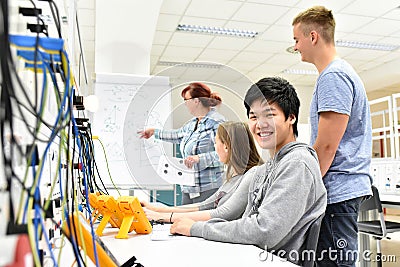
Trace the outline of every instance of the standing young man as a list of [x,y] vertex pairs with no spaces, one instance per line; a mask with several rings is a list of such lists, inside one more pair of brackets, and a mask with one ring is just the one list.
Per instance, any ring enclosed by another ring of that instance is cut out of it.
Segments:
[[302,61],[311,63],[315,65],[319,73],[315,87],[310,109],[311,137],[311,142],[318,155],[321,171],[328,195],[328,203],[321,229],[317,252],[319,252],[322,260],[318,262],[318,266],[355,266],[355,256],[358,250],[358,237],[357,218],[360,204],[364,196],[371,195],[371,177],[369,173],[372,149],[372,131],[369,105],[364,86],[360,78],[347,62],[337,57],[334,38],[335,26],[335,21],[331,11],[321,6],[317,6],[304,11],[295,17],[292,24],[295,43],[294,50],[300,52]]
[[262,79],[249,89],[245,97],[245,105],[249,119],[249,127],[255,139],[261,148],[269,150],[271,159],[262,165],[252,167],[256,169],[250,183],[247,205],[242,217],[236,220],[228,221],[216,218],[205,222],[195,222],[189,219],[182,219],[175,222],[171,228],[171,233],[178,233],[190,236],[196,236],[216,241],[256,245],[263,249],[274,252],[278,255],[296,263],[302,263],[301,255],[305,245],[306,234],[310,226],[318,217],[324,213],[326,206],[326,191],[323,184],[316,153],[309,145],[296,142],[297,130],[297,121],[300,103],[293,86],[284,79],[274,77]]

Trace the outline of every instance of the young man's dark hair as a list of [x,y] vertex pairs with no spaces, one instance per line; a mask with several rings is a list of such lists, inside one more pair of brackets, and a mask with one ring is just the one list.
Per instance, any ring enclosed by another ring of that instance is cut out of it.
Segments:
[[[247,112],[247,116],[249,117],[250,107],[254,101],[263,98],[270,104],[275,103],[281,108],[285,115],[285,118],[288,119],[290,115],[294,115],[298,119],[299,112],[300,102],[296,93],[295,89],[289,82],[282,78],[278,77],[268,77],[260,80],[256,83],[250,87],[245,96],[244,103]],[[296,137],[298,136],[297,119],[293,125],[293,132]]]

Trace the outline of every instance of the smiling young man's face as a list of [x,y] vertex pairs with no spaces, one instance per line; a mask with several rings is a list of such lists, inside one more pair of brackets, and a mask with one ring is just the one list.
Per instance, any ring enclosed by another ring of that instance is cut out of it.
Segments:
[[256,141],[262,149],[269,149],[271,154],[274,154],[278,151],[285,145],[290,142],[295,141],[293,130],[294,116],[291,116],[286,120],[282,109],[274,103],[269,105],[265,99],[254,101],[250,107],[249,118],[248,125]]
[[294,50],[300,53],[301,55],[301,59],[304,63],[305,62],[313,63],[312,52],[312,47],[313,47],[312,43],[313,39],[311,34],[306,35],[305,36],[301,25],[300,23],[293,26],[293,38],[295,41]]

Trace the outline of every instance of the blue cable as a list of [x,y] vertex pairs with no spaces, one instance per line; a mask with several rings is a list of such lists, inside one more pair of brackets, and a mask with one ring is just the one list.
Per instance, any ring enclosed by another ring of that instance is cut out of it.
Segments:
[[[79,133],[74,116],[71,113],[71,118],[73,126],[73,131],[75,132],[75,136],[79,151],[79,154],[80,162],[84,162],[82,160],[82,152],[81,145],[79,137]],[[95,234],[93,226],[93,222],[94,221],[90,220],[91,232],[92,238],[93,248],[95,259],[96,266],[99,266],[95,237]],[[85,196],[88,201],[89,197],[89,196],[87,184],[87,177],[85,171],[85,164],[83,164],[82,167],[82,172],[84,177],[85,185]],[[89,211],[89,217],[91,218],[92,216],[91,211]]]
[[[64,107],[66,100],[68,95],[68,99],[70,100],[70,103],[73,103],[73,89],[72,85],[70,88],[70,71],[69,64],[67,64],[67,72],[65,84],[65,93],[62,106]],[[67,118],[68,114],[70,114],[73,127],[73,131],[75,132],[75,136],[77,137],[77,130],[76,123],[72,112],[71,114],[68,108],[63,119]],[[95,244],[96,244],[94,238],[94,232],[93,227],[91,224],[92,237],[92,241],[94,245],[94,254],[96,262],[96,266],[99,266],[97,252]],[[79,250],[77,248],[77,244],[73,241],[73,246],[76,253],[79,253]],[[68,63],[68,56],[64,50],[63,49],[62,53],[65,57]],[[67,222],[71,230],[70,223],[68,216],[66,216],[67,218]],[[80,144],[78,140],[78,149],[80,146]],[[80,265],[80,261],[77,259],[78,264]],[[68,92],[72,93],[68,94]]]
[[[91,164],[91,159],[89,151],[90,151],[89,148],[89,143],[87,140],[86,145],[86,157],[87,161],[85,162],[87,162],[86,167],[87,165],[87,177],[91,178],[92,176],[92,170],[91,166],[90,162]],[[85,139],[89,139],[85,136],[84,137]]]
[[[50,140],[47,145],[43,154],[42,162],[45,162],[47,153],[56,135],[55,130],[60,123],[60,119],[63,121],[67,120],[69,113],[73,122],[73,126],[76,134],[76,123],[69,108],[65,109],[67,100],[72,96],[73,88],[70,84],[70,72],[68,56],[65,51],[60,49],[62,54],[66,57],[67,73],[66,77],[64,95],[60,104],[59,110],[55,120],[53,130],[52,129]],[[50,250],[51,256],[55,265],[57,264],[52,251],[45,228],[42,216],[40,216],[40,206],[37,201],[40,203],[40,189],[39,187],[43,171],[43,165],[38,171],[38,179],[34,195],[34,201],[35,217],[34,219],[36,244],[37,250],[39,247],[39,231],[38,223],[41,223],[46,240]],[[53,83],[58,89],[55,75],[50,66],[48,61],[43,60],[45,53],[41,51],[38,51],[37,55],[41,58],[43,62],[40,66],[43,70],[43,78],[42,93],[40,101],[39,115],[43,115],[43,109],[45,101],[44,97],[47,86],[47,69]],[[61,164],[58,165],[61,201],[64,197],[63,194]],[[71,237],[72,244],[76,255],[80,253],[75,240]],[[96,259],[96,265],[99,266],[97,254],[96,250],[96,246],[94,246],[94,251]],[[34,181],[37,173],[34,166],[32,165]],[[28,200],[24,210],[24,219],[28,209]],[[95,245],[93,226],[91,221],[92,235],[93,242]],[[71,230],[69,216],[66,216],[66,220]],[[77,262],[80,267],[81,265],[81,259],[77,256]],[[81,149],[79,139],[77,140],[79,149]],[[86,187],[86,196],[88,199],[88,191]],[[79,155],[82,161],[82,155],[80,150]],[[63,74],[63,70],[59,69],[62,76]],[[87,181],[87,177],[85,175],[84,171],[85,181]],[[29,40],[25,37],[24,41]],[[63,113],[64,108],[67,112]],[[84,166],[82,170],[85,170]]]
[[[35,230],[35,239],[37,254],[40,255],[39,242],[39,232],[38,221],[40,217],[40,211],[39,207],[36,203],[36,201],[39,201],[40,204],[40,192],[38,187],[36,187],[34,197],[34,204],[35,215],[34,220]],[[42,229],[43,232],[46,229]]]
[[[69,90],[65,90],[64,95],[63,101],[56,118],[54,125],[53,130],[51,133],[51,140],[53,140],[56,134],[55,131],[54,131],[59,121],[64,107],[68,98],[66,98],[70,95],[68,94]],[[52,143],[51,141],[46,145],[45,151],[44,149],[43,157],[42,161],[46,160],[47,153]],[[41,180],[43,169],[43,164],[39,171],[39,175],[37,185],[39,187]],[[38,210],[38,205],[35,205],[36,217],[37,215],[40,219],[40,210]],[[35,218],[35,227],[38,231],[38,225],[37,218]],[[38,247],[38,233],[36,230],[36,243]],[[38,187],[35,191],[35,197],[35,198],[39,196],[36,196],[39,192]],[[67,82],[69,85],[69,76]],[[69,112],[67,108],[67,115],[68,113]],[[36,172],[34,176],[35,177],[36,176]]]

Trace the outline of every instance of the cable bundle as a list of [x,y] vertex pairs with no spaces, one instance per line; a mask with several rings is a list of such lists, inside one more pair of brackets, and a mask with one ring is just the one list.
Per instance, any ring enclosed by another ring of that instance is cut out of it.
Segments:
[[[89,193],[97,191],[108,194],[98,172],[94,156],[94,149],[90,125],[83,126],[74,115],[74,97],[78,87],[73,76],[68,57],[61,34],[61,26],[57,5],[52,1],[48,1],[58,33],[58,38],[48,37],[48,31],[37,31],[35,36],[9,35],[9,27],[8,0],[2,0],[1,5],[0,41],[1,93],[1,140],[3,149],[2,154],[6,184],[0,193],[9,195],[10,217],[7,234],[14,234],[28,231],[34,258],[35,266],[42,266],[50,257],[52,266],[58,266],[60,261],[61,247],[56,260],[52,240],[55,228],[63,232],[60,221],[64,219],[69,229],[77,229],[74,221],[69,219],[72,214],[79,210],[79,203],[84,203],[89,217],[91,212],[87,201]],[[82,248],[77,243],[78,237],[73,235],[68,237],[72,245],[78,266],[86,266],[85,258],[81,254]],[[54,208],[61,208],[60,220],[54,219]],[[28,81],[21,78],[21,72],[31,76],[32,83],[27,85]],[[25,164],[15,164],[15,159],[22,156],[27,159]],[[19,188],[21,192],[18,199],[10,192],[15,188]],[[101,264],[98,260],[96,246],[93,246],[96,267]],[[23,65],[23,70],[19,72],[15,60],[16,56]],[[97,243],[92,224],[91,224],[92,244]],[[25,148],[17,136],[24,135],[24,142],[29,144]],[[36,12],[38,24],[44,24]],[[102,186],[96,180],[96,171]],[[46,224],[50,219],[52,226]],[[48,255],[43,255],[44,250]],[[35,3],[31,1],[35,9]]]

